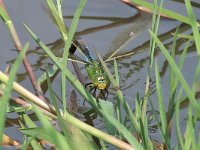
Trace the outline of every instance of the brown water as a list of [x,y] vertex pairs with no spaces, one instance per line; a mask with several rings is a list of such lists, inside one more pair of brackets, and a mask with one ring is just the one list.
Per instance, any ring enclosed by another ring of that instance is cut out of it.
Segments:
[[[110,0],[88,0],[88,1],[80,19],[77,31],[77,35],[81,36],[87,44],[90,49],[95,48],[103,54],[105,49],[109,46],[112,40],[127,26],[116,22],[122,19],[126,21],[137,13],[138,11],[118,1]],[[37,77],[39,77],[42,73],[40,69],[49,61],[40,54],[36,53],[41,51],[25,30],[22,24],[23,22],[30,27],[44,42],[57,49],[61,45],[58,42],[60,38],[57,29],[49,18],[43,7],[45,2],[41,0],[16,0],[14,1],[5,1],[8,11],[13,21],[22,43],[30,42],[30,49],[35,51],[28,53],[28,58],[33,66]],[[146,31],[125,47],[123,52],[128,52],[132,51],[136,52],[135,54],[118,60],[119,72],[121,87],[125,97],[133,109],[134,107],[134,98],[137,92],[143,95],[145,87],[145,83],[149,58],[148,44],[149,36],[148,32]],[[7,63],[17,56],[17,52],[9,50],[14,48],[9,35],[5,27],[1,21],[0,23],[1,29],[0,42],[2,55],[0,57],[0,70],[5,70]],[[180,23],[178,22],[167,19],[161,19],[159,31],[159,35],[161,35],[164,44],[166,44],[168,48],[171,48],[172,40],[173,36],[171,34]],[[183,73],[186,79],[190,84],[192,80],[196,62],[196,56],[195,47],[191,46],[190,51],[187,56],[183,69]],[[169,95],[168,85],[169,81],[168,76],[168,70],[169,68],[165,60],[161,54],[158,51],[156,56],[159,62],[162,77],[162,81],[166,106],[167,107]],[[65,0],[63,6],[63,14],[65,18],[65,22],[69,26],[72,16],[79,1]],[[186,11],[181,3],[171,2],[165,1],[165,8],[187,15]],[[21,134],[17,131],[15,127],[10,127],[5,130],[12,137],[22,142]],[[32,91],[30,83],[26,75],[20,83]],[[60,94],[60,78],[58,77],[54,82],[54,86]],[[189,29],[186,25],[182,25],[180,29],[187,32],[185,33],[190,33]],[[152,94],[152,99],[156,109],[157,107],[156,94]],[[159,134],[156,133],[151,135],[153,139],[160,139]],[[194,8],[197,18],[199,18],[200,11],[198,8]],[[180,41],[180,49],[181,51],[184,45],[184,41]],[[19,74],[24,74],[24,69],[22,66],[19,71]],[[114,101],[112,94],[109,96],[111,101]],[[175,135],[173,135],[171,140],[176,141]],[[84,74],[85,72],[83,65],[80,65]],[[156,86],[153,79],[152,81],[152,87]],[[112,68],[112,64],[108,64],[110,68]],[[112,87],[108,92],[112,93]],[[71,91],[71,89],[67,89],[67,93]],[[177,51],[177,61],[179,54]],[[152,80],[154,76],[152,73]],[[18,79],[21,80],[22,76]],[[71,65],[69,67],[73,69]]]

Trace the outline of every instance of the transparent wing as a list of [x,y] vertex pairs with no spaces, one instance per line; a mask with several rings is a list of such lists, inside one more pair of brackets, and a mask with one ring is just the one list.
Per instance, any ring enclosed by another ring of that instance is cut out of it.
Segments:
[[69,55],[69,56],[68,60],[73,61],[79,63],[86,64],[86,60],[85,60],[74,54],[73,55]]
[[118,34],[111,44],[111,46],[106,49],[105,54],[104,52],[103,58],[105,62],[108,61],[122,49],[126,45],[134,39],[147,28],[150,24],[152,15],[150,14],[145,13],[141,13],[136,16],[136,18],[132,21],[130,21],[130,25],[124,30]]

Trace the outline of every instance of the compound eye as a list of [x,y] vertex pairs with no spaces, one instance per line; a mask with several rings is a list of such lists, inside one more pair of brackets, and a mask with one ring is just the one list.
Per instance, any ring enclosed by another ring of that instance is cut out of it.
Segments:
[[103,80],[104,82],[104,77],[98,77],[98,81],[102,82]]

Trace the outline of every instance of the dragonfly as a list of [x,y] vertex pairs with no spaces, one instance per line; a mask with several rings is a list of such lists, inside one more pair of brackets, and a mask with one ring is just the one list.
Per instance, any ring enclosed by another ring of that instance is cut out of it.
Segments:
[[[87,46],[85,42],[79,37],[75,38],[69,50],[70,55],[73,60],[77,60],[85,63],[85,68],[87,72],[89,78],[91,82],[90,82],[85,85],[86,89],[89,85],[91,87],[90,92],[94,91],[93,92],[93,96],[96,96],[96,90],[98,89],[103,94],[105,101],[107,98],[109,93],[108,92],[107,88],[109,87],[110,83],[109,78],[102,65],[100,62],[92,58],[90,54],[90,50]],[[118,53],[129,43],[139,35],[146,30],[148,26],[151,21],[151,14],[141,13],[134,21],[130,21],[130,25],[124,30],[117,35],[112,42],[110,46],[106,49],[104,54],[102,58],[103,58],[104,62],[107,62],[113,60]],[[82,59],[76,55],[75,56],[75,52],[77,49],[78,47],[83,54],[84,54],[85,58],[86,59]]]
[[[69,51],[71,56],[72,55],[73,55],[75,51],[77,46],[78,46],[85,56],[85,61],[81,60],[81,61],[85,63],[85,68],[87,72],[89,79],[90,77],[91,82],[85,84],[85,88],[86,88],[91,85],[90,92],[93,90],[94,90],[92,95],[96,97],[96,90],[99,89],[102,94],[103,95],[105,99],[107,99],[108,93],[107,87],[110,85],[110,82],[106,72],[104,71],[103,67],[100,62],[97,61],[90,56],[89,49],[83,40],[79,38],[79,39],[74,40],[74,45],[71,46]],[[105,92],[107,96],[105,96],[104,92],[105,90]],[[79,60],[80,62],[80,59]]]

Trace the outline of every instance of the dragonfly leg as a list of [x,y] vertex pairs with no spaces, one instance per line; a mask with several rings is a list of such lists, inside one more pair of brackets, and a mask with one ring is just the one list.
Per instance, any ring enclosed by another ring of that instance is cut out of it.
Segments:
[[107,100],[109,93],[107,89],[108,88],[105,88],[106,96],[105,95],[105,100]]
[[[93,85],[94,84],[90,82],[90,83],[85,84],[85,87],[87,90],[88,86]],[[94,88],[95,87],[92,87],[89,92],[91,92]],[[84,106],[85,103],[85,98],[83,104]]]
[[94,85],[91,81],[90,83],[86,83],[85,86],[86,90],[88,86],[93,85]]
[[[92,93],[93,96],[96,97],[96,90],[97,90],[97,87],[96,86],[95,87],[93,83],[88,83],[85,86],[86,89],[88,86],[92,85],[92,88],[91,89],[89,89],[90,94],[93,91],[93,93]],[[94,90],[94,91],[93,90]]]
[[94,90],[92,95],[96,98],[97,102],[99,102],[98,97],[97,98],[96,93],[97,87],[94,87]]
[[103,89],[105,90],[100,90],[100,91],[102,95],[105,100],[107,99],[108,95],[109,94],[107,89]]
[[[97,87],[94,86],[89,90],[90,94],[93,90],[92,96],[93,95],[96,99],[98,102],[98,98],[96,98],[96,92],[97,88]],[[85,101],[84,99],[83,106],[85,102]]]
[[94,90],[92,95],[95,97],[96,97],[96,92],[97,88],[95,87],[91,89],[95,89]]
[[95,88],[96,87],[92,87],[89,91],[91,93]]
[[[87,89],[88,88],[88,86],[91,86],[92,85],[92,88],[89,89],[90,94],[92,92],[92,95],[96,98],[96,90],[97,90],[97,87],[94,86],[94,84],[90,82],[90,83],[85,84],[85,88]],[[83,103],[83,106],[85,102],[85,99]],[[94,91],[93,90],[94,90]],[[93,92],[92,91],[93,91]]]

